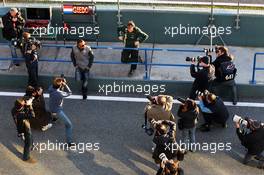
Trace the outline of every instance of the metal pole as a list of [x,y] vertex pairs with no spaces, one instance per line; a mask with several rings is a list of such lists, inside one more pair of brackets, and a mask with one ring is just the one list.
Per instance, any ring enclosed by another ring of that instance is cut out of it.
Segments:
[[256,52],[254,56],[253,69],[252,78],[251,83],[253,84],[257,83],[255,81],[255,74],[256,62],[257,54]]
[[240,0],[238,0],[238,5],[237,12],[237,16],[235,20],[236,24],[235,29],[238,29],[236,30],[240,29],[239,23],[240,21],[240,14],[239,16],[240,12]]
[[145,66],[145,75],[144,79],[147,80],[151,77],[148,76],[148,63],[147,58],[148,60],[147,54],[147,50],[145,50],[145,62],[144,60]]

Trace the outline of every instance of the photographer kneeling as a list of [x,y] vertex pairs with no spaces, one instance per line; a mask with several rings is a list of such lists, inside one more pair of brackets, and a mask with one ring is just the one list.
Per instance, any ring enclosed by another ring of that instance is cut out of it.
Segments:
[[[209,56],[205,56],[203,57],[198,57],[197,59],[191,58],[191,60],[188,60],[186,57],[186,61],[191,61],[190,73],[193,78],[195,78],[194,82],[193,83],[189,98],[195,100],[195,99],[197,96],[196,91],[200,91],[202,92],[207,89],[209,88],[209,82],[211,82],[214,78],[215,70],[213,65],[210,65],[210,58]],[[198,63],[197,66],[197,72],[195,69],[195,63],[196,59]],[[202,67],[202,69],[201,69],[198,67]]]
[[213,122],[221,124],[224,129],[225,127],[226,129],[227,125],[226,123],[229,117],[229,113],[221,98],[210,92],[206,90],[204,93],[198,94],[199,101],[200,101],[199,105],[203,115],[205,122],[201,127],[200,130],[206,132],[210,131],[210,128]]
[[244,121],[240,116],[235,115],[233,119],[236,125],[236,132],[242,145],[246,148],[247,148],[247,152],[244,158],[243,162],[244,164],[248,164],[250,160],[254,157],[259,161],[258,164],[258,168],[260,168],[264,169],[264,124],[258,121],[249,119],[247,117]]
[[155,145],[154,151],[152,157],[155,161],[155,163],[160,164],[162,160],[161,159],[159,156],[161,153],[164,153],[168,159],[172,159],[182,161],[184,157],[184,152],[181,150],[176,142],[176,123],[168,120],[163,120],[155,121],[154,118],[151,122],[154,127],[156,130],[155,135],[153,139],[153,142]]

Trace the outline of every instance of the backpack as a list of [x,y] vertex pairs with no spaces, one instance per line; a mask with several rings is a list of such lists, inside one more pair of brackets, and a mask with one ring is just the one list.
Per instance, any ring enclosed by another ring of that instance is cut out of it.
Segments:
[[220,64],[220,68],[221,80],[226,81],[232,80],[235,79],[237,68],[236,70],[235,64],[231,61],[228,61],[224,62]]

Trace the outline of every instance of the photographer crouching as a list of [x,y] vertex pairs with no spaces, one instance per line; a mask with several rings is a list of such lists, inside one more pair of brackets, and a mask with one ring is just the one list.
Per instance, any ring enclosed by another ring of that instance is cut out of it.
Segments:
[[205,122],[200,128],[201,131],[206,132],[210,131],[211,126],[213,122],[217,123],[222,125],[223,128],[227,128],[227,123],[226,123],[229,117],[229,113],[224,103],[221,98],[210,92],[206,90],[203,93],[199,92],[197,93],[198,95],[200,109],[201,109]]
[[30,151],[33,145],[33,142],[31,129],[29,120],[35,116],[32,105],[32,102],[34,98],[27,98],[23,97],[25,98],[20,98],[15,101],[15,104],[11,112],[12,115],[17,128],[18,136],[23,138],[24,142],[23,160],[29,163],[36,163],[36,160],[31,157],[30,155]]
[[[195,100],[197,96],[196,91],[200,91],[202,92],[207,89],[208,89],[211,81],[215,78],[214,73],[215,75],[215,70],[214,66],[210,64],[211,57],[207,56],[202,56],[204,57],[199,57],[195,59],[196,58],[191,58],[187,57],[186,60],[187,61],[191,61],[190,72],[191,76],[195,79],[193,83],[189,98]],[[197,66],[195,66],[196,62],[197,60]],[[194,68],[197,67],[197,70]],[[202,69],[199,68],[202,67]]]
[[264,123],[262,123],[258,121],[247,118],[243,119],[239,116],[235,115],[233,119],[235,123],[236,129],[237,127],[236,132],[241,143],[247,150],[247,152],[244,158],[243,162],[244,164],[248,164],[251,159],[255,157],[258,161],[258,168],[263,169],[264,169]]

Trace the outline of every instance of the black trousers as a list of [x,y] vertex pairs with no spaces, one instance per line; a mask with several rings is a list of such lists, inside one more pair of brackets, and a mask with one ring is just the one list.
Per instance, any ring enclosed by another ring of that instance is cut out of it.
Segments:
[[[135,62],[137,63],[139,60],[139,51],[137,50],[133,50],[125,49],[122,51],[121,58],[121,62],[124,63],[128,63]],[[136,70],[137,68],[137,64],[133,64],[131,66],[131,70]]]
[[38,85],[38,61],[35,61],[31,63],[26,63],[27,70],[28,74],[28,85],[35,87]]
[[222,82],[217,81],[213,81],[210,85],[210,89],[209,87],[210,91],[211,91],[215,93],[216,93],[217,88],[216,90],[216,88],[221,86],[225,87],[229,87],[230,91],[231,89],[232,95],[232,100],[235,104],[238,101],[237,88],[235,81],[236,80],[231,80]]
[[25,121],[24,138],[25,136],[24,147],[23,156],[23,160],[25,160],[25,161],[29,159],[30,157],[30,151],[33,144],[33,141],[32,134],[30,126],[29,121]]
[[210,125],[214,122],[220,124],[224,124],[227,122],[223,120],[218,118],[218,117],[211,113],[204,113],[203,111],[202,115],[203,113],[203,117],[206,125],[207,124]]

